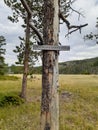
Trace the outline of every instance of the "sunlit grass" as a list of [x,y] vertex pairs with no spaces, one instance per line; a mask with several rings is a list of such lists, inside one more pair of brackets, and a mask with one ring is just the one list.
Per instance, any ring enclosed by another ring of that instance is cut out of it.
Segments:
[[[59,79],[60,87],[60,91],[59,89],[60,95],[60,130],[98,130],[98,76],[96,75],[60,75]],[[28,81],[28,85],[27,92],[28,102],[19,106],[11,106],[0,108],[0,129],[3,130],[40,130],[39,126],[40,124],[40,109],[41,89],[41,76],[37,75],[34,79],[29,78]],[[3,81],[2,79],[0,82],[0,98],[5,95],[12,94],[19,94],[21,90],[21,78],[14,81],[10,80]],[[69,93],[69,96],[62,96],[62,93],[67,93],[65,92]]]
[[61,129],[59,130],[98,130],[98,76],[92,75],[86,76],[88,75],[70,75],[64,76],[64,75],[60,77],[60,93],[66,91],[71,93],[71,96],[67,99],[60,99],[60,123]]

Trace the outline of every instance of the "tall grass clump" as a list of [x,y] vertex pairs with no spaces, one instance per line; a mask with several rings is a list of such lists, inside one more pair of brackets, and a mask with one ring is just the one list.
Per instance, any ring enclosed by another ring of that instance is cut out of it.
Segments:
[[24,100],[17,95],[7,95],[3,96],[0,100],[0,107],[6,107],[10,105],[14,105],[15,106],[20,105],[24,103]]

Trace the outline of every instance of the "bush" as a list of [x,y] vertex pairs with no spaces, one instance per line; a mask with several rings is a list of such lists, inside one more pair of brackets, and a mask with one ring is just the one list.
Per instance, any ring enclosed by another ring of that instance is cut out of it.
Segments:
[[20,105],[24,103],[24,100],[18,96],[16,95],[6,95],[8,96],[4,96],[1,100],[0,103],[0,107],[4,107],[10,105],[16,105],[14,106]]
[[89,75],[91,73],[87,70],[86,70],[82,72],[82,74]]
[[0,76],[0,80],[13,80],[14,81],[20,79],[18,77],[14,76],[1,75]]
[[96,60],[93,65],[94,67],[98,66],[98,60]]

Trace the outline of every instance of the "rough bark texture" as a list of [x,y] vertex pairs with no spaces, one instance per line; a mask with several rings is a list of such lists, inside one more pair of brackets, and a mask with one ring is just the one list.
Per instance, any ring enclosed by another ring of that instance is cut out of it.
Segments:
[[[41,112],[41,130],[59,130],[59,105],[58,88],[58,52],[56,51],[43,51],[43,67],[42,84],[42,95]],[[44,44],[53,45],[57,45],[59,41],[58,40],[59,25],[58,8],[58,0],[44,0],[44,18],[43,20],[44,28],[43,30],[44,34],[43,36]]]
[[26,31],[26,35],[25,48],[24,61],[24,70],[23,75],[22,86],[21,97],[25,99],[26,101],[26,96],[27,82],[28,69],[28,65],[29,53],[29,43],[30,35],[30,31],[29,22],[31,18],[31,16],[27,16],[27,22],[26,20],[27,24]]

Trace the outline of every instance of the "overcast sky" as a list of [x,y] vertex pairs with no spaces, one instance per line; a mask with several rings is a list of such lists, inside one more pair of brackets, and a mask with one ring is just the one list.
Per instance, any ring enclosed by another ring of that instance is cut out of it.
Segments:
[[[63,45],[69,45],[71,49],[70,50],[69,52],[60,52],[59,61],[59,62],[66,61],[84,59],[88,58],[97,57],[98,55],[98,44],[95,43],[95,41],[88,41],[84,42],[84,38],[83,40],[84,35],[89,33],[90,32],[97,32],[96,27],[95,29],[96,21],[96,17],[98,17],[98,0],[77,0],[74,4],[74,8],[82,12],[85,17],[80,17],[80,19],[78,22],[78,16],[75,12],[73,15],[73,17],[71,16],[70,15],[69,19],[74,26],[77,22],[77,25],[88,23],[88,26],[82,29],[82,34],[79,34],[79,32],[76,32],[69,36],[69,38],[65,38],[66,31],[67,29],[65,25],[61,25],[60,32],[60,41],[62,44]],[[7,20],[7,17],[10,13],[11,15],[11,10],[5,5],[4,4],[4,0],[0,0],[0,35],[1,35],[5,36],[7,45],[6,46],[6,53],[5,60],[9,65],[14,64],[17,59],[16,55],[13,51],[14,48],[15,50],[15,46],[20,44],[18,38],[18,36],[23,36],[24,34],[24,33],[21,27],[22,21],[20,20],[21,21],[17,24],[14,24]]]

